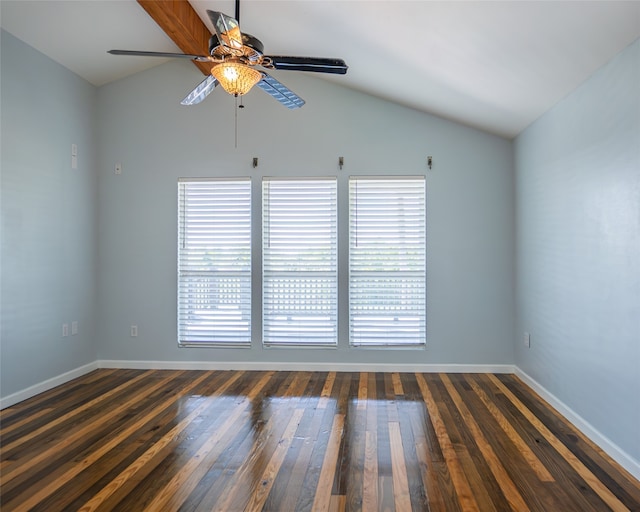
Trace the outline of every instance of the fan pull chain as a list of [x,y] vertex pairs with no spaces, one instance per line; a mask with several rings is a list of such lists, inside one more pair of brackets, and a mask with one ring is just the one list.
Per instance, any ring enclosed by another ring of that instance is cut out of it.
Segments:
[[237,150],[238,138],[238,109],[243,109],[245,108],[242,102],[242,96],[240,96],[240,102],[238,105],[238,95],[235,95],[235,107],[236,105],[235,112],[235,147]]

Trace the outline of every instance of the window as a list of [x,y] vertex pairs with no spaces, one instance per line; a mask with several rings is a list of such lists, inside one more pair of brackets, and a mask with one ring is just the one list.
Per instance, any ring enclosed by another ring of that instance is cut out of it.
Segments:
[[352,177],[349,181],[350,220],[349,225],[349,319],[350,343],[355,346],[409,346],[424,345],[426,336],[426,234],[425,177],[395,177],[391,178],[369,177]]
[[247,179],[180,179],[178,185],[178,245],[178,338],[180,346],[250,347],[251,336],[251,181]]
[[[426,341],[426,185],[424,176],[347,176],[314,178],[262,177],[261,199],[253,203],[251,178],[179,179],[178,187],[178,344],[187,347],[251,347],[252,340],[258,342],[261,330],[263,345],[267,347],[337,347],[339,328],[349,335],[350,346],[375,347],[423,347]],[[338,211],[338,185],[348,185],[348,209]],[[337,249],[339,229],[349,245],[339,255]],[[260,218],[259,204],[262,208],[262,230],[252,227],[251,220]],[[251,313],[262,308],[262,317],[252,323]],[[347,308],[338,315],[339,292]],[[347,279],[338,290],[338,268]],[[252,278],[252,269],[261,269],[261,276]],[[258,250],[252,252],[252,240],[257,244]]]
[[288,179],[264,178],[262,190],[263,208],[263,294],[263,343],[267,346],[335,346],[337,342],[337,188],[336,178],[310,179]]

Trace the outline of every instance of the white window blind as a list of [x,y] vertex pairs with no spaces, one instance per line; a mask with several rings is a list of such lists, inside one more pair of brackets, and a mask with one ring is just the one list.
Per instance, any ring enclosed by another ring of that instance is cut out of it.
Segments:
[[247,179],[223,179],[179,180],[178,187],[178,340],[180,346],[203,346],[248,347],[251,341],[251,181]]
[[350,343],[357,346],[412,346],[425,344],[426,336],[426,236],[425,177],[351,177],[349,183],[350,223],[349,287]]
[[336,178],[316,179],[287,179],[263,178],[263,343],[268,346],[335,346],[337,342],[337,188]]

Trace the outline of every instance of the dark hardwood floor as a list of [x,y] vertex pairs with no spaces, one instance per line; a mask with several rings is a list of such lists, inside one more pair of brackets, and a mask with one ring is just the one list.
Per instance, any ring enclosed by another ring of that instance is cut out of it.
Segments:
[[640,511],[640,485],[513,375],[457,374],[183,371],[99,370],[1,411],[0,507],[2,511],[207,511],[375,511],[541,511],[545,512]]

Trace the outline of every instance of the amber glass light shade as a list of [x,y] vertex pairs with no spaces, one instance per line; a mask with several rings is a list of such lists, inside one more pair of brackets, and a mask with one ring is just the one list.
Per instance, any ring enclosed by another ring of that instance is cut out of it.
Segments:
[[233,61],[227,61],[216,65],[211,70],[212,75],[216,78],[225,91],[235,96],[247,94],[246,93],[262,79],[262,74],[251,67],[241,63]]

